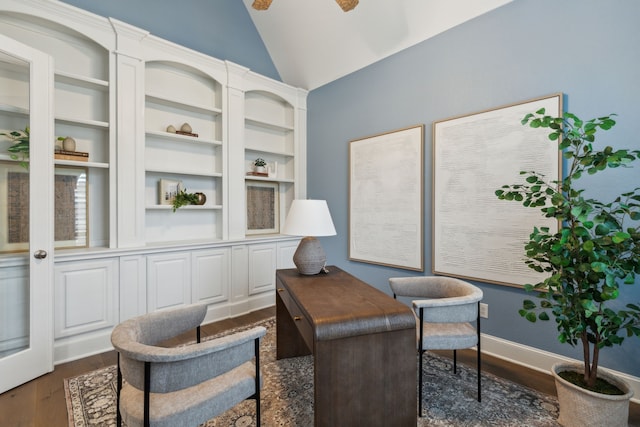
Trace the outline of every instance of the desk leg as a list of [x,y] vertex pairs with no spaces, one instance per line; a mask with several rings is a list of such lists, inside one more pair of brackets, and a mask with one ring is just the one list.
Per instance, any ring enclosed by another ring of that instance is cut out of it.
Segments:
[[414,329],[400,330],[317,342],[314,356],[315,372],[315,427],[351,426],[386,427],[417,426],[417,370]]
[[276,358],[279,359],[308,355],[312,353],[299,332],[295,323],[278,293],[276,293],[276,346],[277,344]]

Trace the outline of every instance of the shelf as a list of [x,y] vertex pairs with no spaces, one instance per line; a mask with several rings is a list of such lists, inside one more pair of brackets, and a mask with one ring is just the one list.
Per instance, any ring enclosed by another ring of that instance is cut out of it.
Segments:
[[59,160],[57,159],[53,161],[55,165],[65,166],[84,167],[94,168],[107,169],[109,168],[109,163],[95,162],[88,161],[88,162],[68,160]]
[[154,131],[146,131],[146,135],[172,141],[190,143],[210,144],[212,145],[221,146],[223,142],[219,141],[197,137],[192,137],[184,135],[176,134],[168,132]]
[[[54,160],[54,164],[58,166],[65,166],[84,167],[105,169],[109,169],[109,164],[100,162],[88,162],[68,160]],[[21,161],[12,159],[11,159],[9,155],[5,154],[0,154],[0,160],[18,163]]]
[[28,116],[29,114],[29,110],[25,108],[22,108],[7,104],[0,104],[0,112],[3,113],[8,113],[14,115],[24,116]]
[[192,170],[183,170],[163,168],[163,169],[148,168],[144,170],[148,173],[179,175],[201,176],[206,177],[212,177],[217,178],[222,177],[222,173],[214,172],[200,172]]
[[106,90],[109,86],[109,82],[107,81],[84,76],[66,72],[59,72],[61,71],[55,73],[56,81],[82,87],[93,89],[102,89]]
[[283,132],[290,132],[294,130],[293,126],[282,124],[278,124],[270,122],[255,118],[245,117],[245,123],[267,128]]
[[287,179],[273,178],[267,177],[249,176],[245,176],[245,180],[258,181],[276,182],[281,183],[293,183],[296,181],[293,179]]
[[[221,210],[223,206],[219,205],[208,205],[191,205],[183,206],[176,210],[176,212],[180,210]],[[174,206],[170,205],[147,205],[144,209],[151,210],[172,210]]]
[[218,108],[202,104],[200,105],[195,104],[191,104],[181,100],[171,99],[165,96],[158,94],[146,93],[146,100],[157,104],[161,104],[167,106],[174,107],[178,106],[183,109],[192,111],[198,113],[205,113],[217,115],[221,114],[222,110]]
[[262,148],[258,148],[250,146],[246,146],[244,151],[249,151],[257,153],[271,154],[276,155],[288,157],[295,157],[295,154],[293,152],[285,151],[279,151],[269,150]]
[[97,129],[109,129],[109,123],[107,122],[94,120],[76,119],[68,117],[56,117],[55,120],[57,122],[86,127]]

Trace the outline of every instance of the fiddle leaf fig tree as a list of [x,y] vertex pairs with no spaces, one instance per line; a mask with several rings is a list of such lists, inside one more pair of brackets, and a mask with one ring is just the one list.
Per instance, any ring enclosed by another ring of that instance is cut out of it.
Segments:
[[596,175],[606,170],[629,166],[639,158],[640,151],[627,149],[597,148],[596,132],[610,130],[616,123],[612,115],[584,121],[569,112],[558,118],[546,115],[542,108],[533,114],[526,114],[521,123],[534,128],[549,128],[549,140],[558,144],[568,167],[561,181],[547,181],[543,175],[533,171],[523,171],[524,183],[504,186],[495,192],[499,199],[517,201],[527,207],[540,209],[544,217],[557,219],[559,226],[557,232],[545,227],[534,227],[525,246],[527,267],[549,275],[541,283],[524,285],[526,291],[535,293],[538,301],[526,299],[519,311],[520,315],[532,322],[554,318],[559,332],[558,341],[574,346],[583,346],[584,382],[587,388],[593,388],[596,383],[600,349],[621,344],[625,337],[640,336],[640,303],[624,305],[617,301],[624,287],[634,285],[640,272],[640,187],[612,196],[611,201],[604,202],[588,196],[584,189],[577,186],[579,179],[586,175]]

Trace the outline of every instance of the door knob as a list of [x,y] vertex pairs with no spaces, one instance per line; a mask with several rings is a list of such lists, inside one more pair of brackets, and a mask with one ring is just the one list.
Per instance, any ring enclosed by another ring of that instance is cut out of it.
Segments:
[[47,252],[43,250],[38,250],[34,252],[34,258],[38,259],[42,259],[46,258],[47,254]]

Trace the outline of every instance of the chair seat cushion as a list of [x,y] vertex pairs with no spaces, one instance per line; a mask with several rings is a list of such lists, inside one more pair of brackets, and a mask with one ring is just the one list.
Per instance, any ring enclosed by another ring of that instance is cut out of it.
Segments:
[[[424,325],[422,350],[443,350],[464,349],[472,347],[476,345],[478,339],[476,329],[469,323],[426,323],[425,321]],[[417,330],[417,337],[419,341],[419,327]]]
[[[224,412],[255,393],[255,365],[251,362],[247,362],[228,372],[195,386],[179,391],[168,393],[150,393],[150,425],[157,427],[196,426]],[[120,407],[123,419],[128,427],[142,426],[144,413],[144,393],[128,384],[124,384],[121,392]]]

